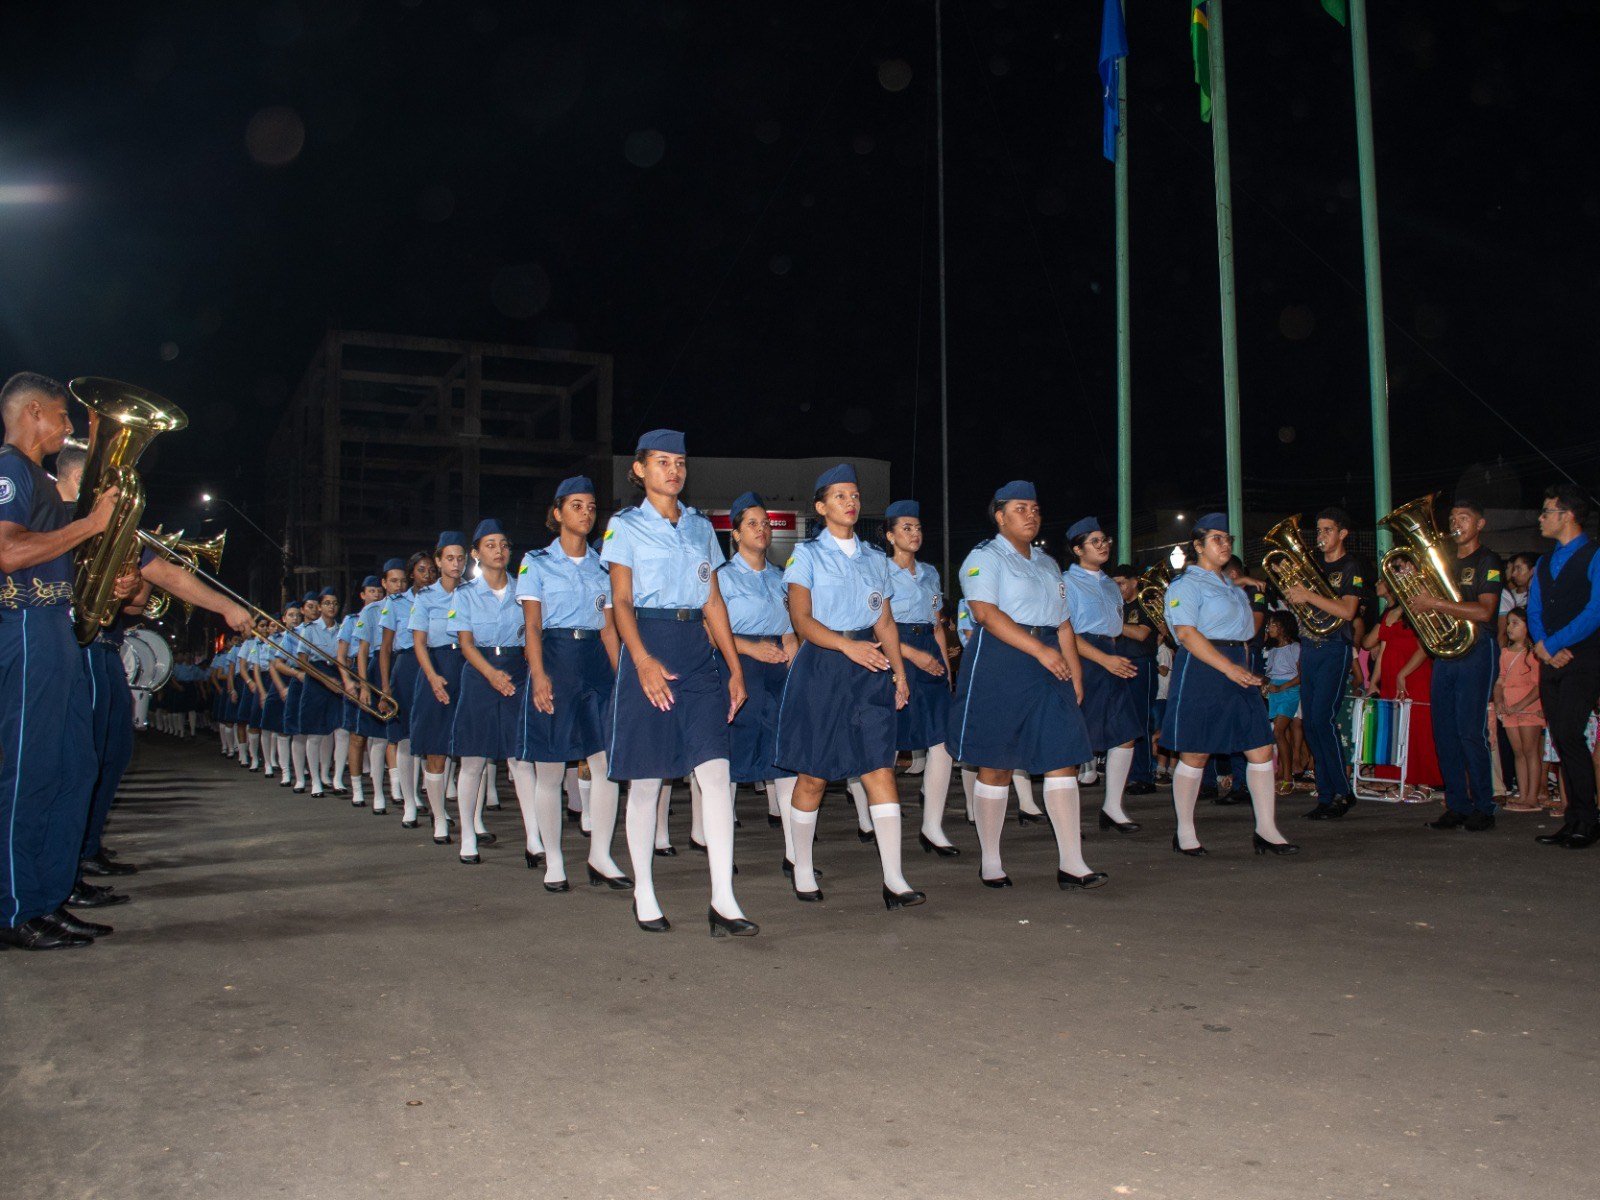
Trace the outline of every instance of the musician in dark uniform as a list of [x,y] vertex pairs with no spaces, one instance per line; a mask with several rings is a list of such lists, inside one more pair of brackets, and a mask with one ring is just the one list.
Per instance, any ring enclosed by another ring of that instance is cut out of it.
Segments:
[[1498,671],[1499,647],[1495,638],[1500,596],[1504,586],[1504,564],[1499,555],[1480,544],[1486,521],[1481,507],[1473,500],[1456,498],[1449,515],[1449,535],[1455,549],[1453,576],[1463,602],[1449,602],[1424,591],[1410,598],[1411,608],[1418,613],[1435,613],[1473,623],[1478,633],[1471,649],[1459,658],[1436,658],[1432,668],[1431,703],[1434,740],[1446,792],[1446,812],[1428,825],[1443,831],[1460,827],[1472,832],[1493,830],[1495,821],[1487,715]]

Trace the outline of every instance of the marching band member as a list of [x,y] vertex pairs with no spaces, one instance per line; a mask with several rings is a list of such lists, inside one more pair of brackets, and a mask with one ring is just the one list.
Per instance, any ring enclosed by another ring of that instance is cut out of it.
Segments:
[[866,792],[882,871],[884,904],[891,910],[923,904],[927,896],[909,885],[902,871],[901,812],[895,778],[897,711],[908,704],[909,689],[889,592],[891,587],[887,557],[854,535],[862,503],[854,467],[842,463],[822,473],[816,481],[815,507],[826,526],[816,537],[797,546],[784,571],[792,623],[803,644],[797,654],[780,705],[775,754],[776,764],[799,775],[793,795],[794,890],[801,901],[821,901],[812,863],[817,814],[828,780],[857,776]]
[[[597,516],[594,484],[587,477],[575,476],[560,482],[545,524],[558,536],[546,547],[526,553],[518,571],[515,594],[523,609],[525,654],[528,672],[516,771],[532,764],[532,812],[523,807],[524,826],[537,832],[545,857],[546,890],[565,890],[566,872],[561,840],[563,783],[569,761],[587,761],[594,782],[591,797],[592,826],[587,869],[590,885],[630,891],[633,885],[612,859],[619,787],[607,777],[603,712],[614,684],[617,644],[611,606],[609,574],[587,541]],[[532,868],[536,851],[529,849],[527,861]]]
[[1251,667],[1249,642],[1255,631],[1250,599],[1223,574],[1234,544],[1224,514],[1208,513],[1195,522],[1191,542],[1196,562],[1171,581],[1166,592],[1165,620],[1179,647],[1173,664],[1168,704],[1161,729],[1161,746],[1181,758],[1172,785],[1178,826],[1172,849],[1192,858],[1206,854],[1195,831],[1195,813],[1205,762],[1211,754],[1243,749],[1248,766],[1245,773],[1256,822],[1251,842],[1257,854],[1296,855],[1298,847],[1285,841],[1276,825],[1272,757],[1274,738],[1260,689],[1264,681]]
[[404,565],[410,588],[390,598],[380,611],[380,675],[388,681],[398,706],[396,716],[391,725],[391,748],[394,760],[389,769],[391,795],[403,803],[402,824],[414,828],[418,814],[418,800],[409,722],[411,699],[420,673],[414,653],[414,640],[410,632],[410,620],[417,593],[437,580],[438,571],[431,554],[418,551]]
[[354,702],[359,693],[359,680],[355,667],[355,654],[358,646],[361,617],[367,606],[380,600],[383,594],[381,580],[374,574],[363,579],[356,602],[339,626],[337,663],[346,694],[341,707],[339,730],[336,734],[336,765],[333,790],[338,794],[344,794],[345,771],[349,769],[351,786],[350,790],[352,806],[359,807],[364,804],[360,781],[365,760],[365,743],[359,732],[358,718],[361,712]]
[[447,627],[447,616],[464,573],[467,554],[467,537],[459,531],[440,532],[433,555],[439,578],[416,594],[408,622],[419,672],[412,695],[409,722],[412,754],[424,760],[424,786],[432,819],[434,844],[450,844],[446,778],[454,700],[458,699],[464,659]]
[[[405,560],[393,557],[383,564],[381,579],[383,598],[364,607],[356,623],[357,647],[353,656],[363,702],[372,703],[374,686],[389,692],[389,681],[379,654],[382,633],[381,620],[383,607],[407,587]],[[374,815],[382,815],[388,811],[388,793],[384,786],[387,749],[395,722],[381,721],[365,710],[357,709],[357,733],[363,738],[367,771],[372,781]],[[353,757],[356,752],[353,738],[351,768],[353,776],[358,773],[362,765]]]
[[[744,679],[713,565],[722,558],[710,521],[678,499],[688,474],[683,433],[657,429],[640,437],[629,476],[644,493],[643,501],[614,515],[603,538],[601,559],[610,566],[614,620],[623,645],[609,714],[608,761],[611,779],[630,781],[626,830],[635,883],[635,922],[646,932],[670,930],[652,885],[656,826],[664,782],[694,773],[703,790],[703,820],[712,888],[708,919],[711,936],[753,936],[760,930],[741,911],[733,891],[734,816],[730,783],[730,739],[728,726],[747,696]],[[713,644],[723,657],[727,683],[718,674],[711,652]]]
[[1066,584],[1058,564],[1033,544],[1042,524],[1035,486],[1029,481],[1013,481],[996,490],[989,507],[997,532],[970,551],[959,572],[965,601],[977,631],[967,649],[950,718],[952,754],[978,769],[974,806],[982,856],[980,880],[991,889],[1011,886],[999,853],[1009,787],[1016,769],[1043,776],[1044,805],[1058,842],[1058,887],[1096,888],[1107,882],[1107,874],[1090,869],[1082,854],[1077,770],[1092,754],[1081,707],[1083,669],[1072,634]]

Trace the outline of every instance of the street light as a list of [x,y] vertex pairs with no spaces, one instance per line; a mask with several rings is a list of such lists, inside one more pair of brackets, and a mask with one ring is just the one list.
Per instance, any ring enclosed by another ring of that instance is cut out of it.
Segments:
[[253,529],[272,545],[279,550],[286,563],[289,559],[290,555],[287,549],[278,542],[240,509],[225,498],[209,492],[203,492],[201,498],[202,506],[209,506],[214,503],[219,503],[226,506],[246,522]]

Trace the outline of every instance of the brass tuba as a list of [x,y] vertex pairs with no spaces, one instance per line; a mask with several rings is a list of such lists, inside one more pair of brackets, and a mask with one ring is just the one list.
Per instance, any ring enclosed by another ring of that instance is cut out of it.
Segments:
[[1164,616],[1166,590],[1174,574],[1172,567],[1166,562],[1160,562],[1147,569],[1139,576],[1135,599],[1141,610],[1154,629],[1159,642],[1168,639],[1169,633]]
[[1437,492],[1398,507],[1378,522],[1398,536],[1400,543],[1383,556],[1379,572],[1430,654],[1439,659],[1454,659],[1466,654],[1475,644],[1478,630],[1473,622],[1435,612],[1415,612],[1411,600],[1424,592],[1450,603],[1462,603],[1462,597],[1453,577],[1452,556],[1433,516]]
[[68,391],[88,410],[88,433],[85,464],[75,515],[79,519],[88,515],[103,490],[115,486],[121,492],[106,531],[89,538],[76,550],[73,595],[76,635],[81,645],[87,645],[114,619],[123,602],[115,596],[116,580],[139,555],[138,527],[145,507],[145,491],[134,465],[157,434],[184,429],[188,419],[181,409],[150,391],[106,378],[84,377],[69,382]]
[[[1278,589],[1286,595],[1288,589],[1296,585],[1303,586],[1328,599],[1336,599],[1335,594],[1306,545],[1297,513],[1276,524],[1263,538],[1269,548],[1263,558],[1262,568]],[[1338,632],[1348,622],[1309,604],[1291,604],[1301,632],[1320,638],[1326,638]]]
[[[211,573],[219,572],[227,535],[225,531],[210,539],[203,541],[191,541],[183,539],[180,532],[170,545],[176,556],[172,562],[193,574],[203,561]],[[164,591],[156,590],[152,594],[143,611],[145,619],[156,620],[165,615],[170,606],[171,596]],[[184,615],[186,622],[192,615],[192,605],[184,601]],[[154,536],[162,536],[158,526]]]

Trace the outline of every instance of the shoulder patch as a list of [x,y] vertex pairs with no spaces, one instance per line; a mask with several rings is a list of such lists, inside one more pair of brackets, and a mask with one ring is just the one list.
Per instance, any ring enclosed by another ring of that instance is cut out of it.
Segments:
[[530,568],[528,563],[524,562],[519,566],[518,575],[522,576],[527,574]]
[[1168,607],[1175,610],[1180,604],[1180,599],[1175,597],[1168,600]]
[[1364,586],[1364,581],[1362,576],[1358,574],[1353,576],[1353,586],[1359,588]]
[[786,568],[789,566],[793,565],[797,557],[796,555],[791,554],[784,564]]
[[608,527],[603,536],[602,541],[610,541],[614,536],[615,531],[614,527]]
[[1501,582],[1502,574],[1499,569],[1489,569],[1486,574],[1486,578],[1488,582]]
[[974,566],[967,571],[968,578],[980,576],[981,571],[980,567]]
[[451,607],[446,614],[447,618],[453,618],[456,614],[456,609],[453,607]]

